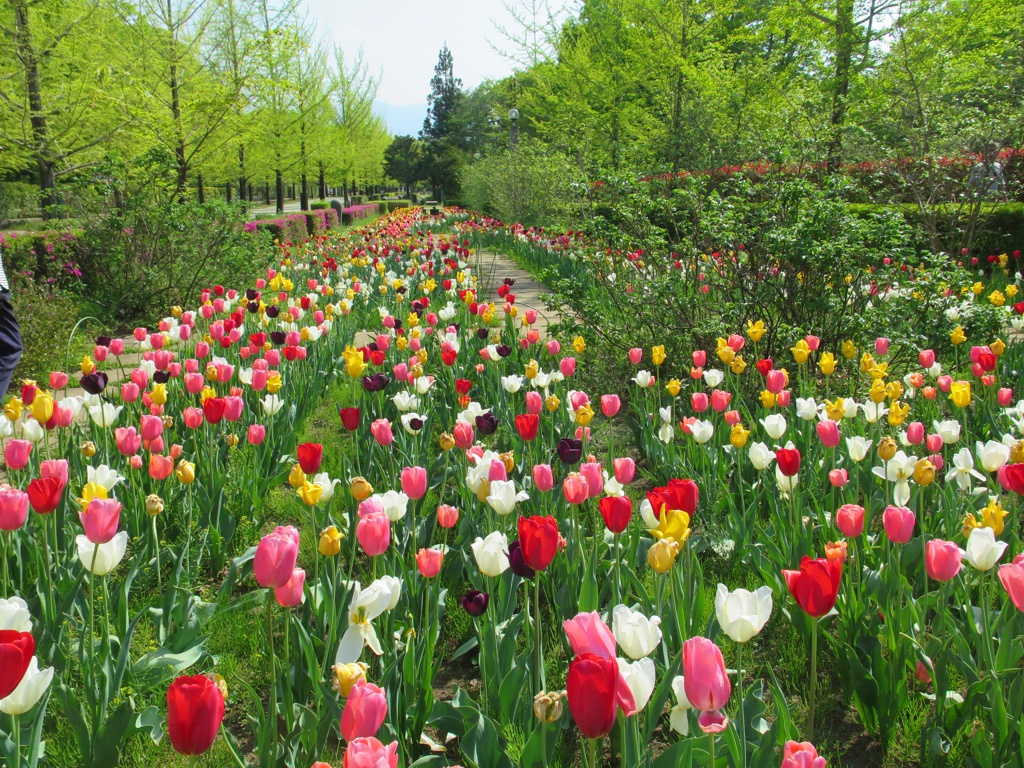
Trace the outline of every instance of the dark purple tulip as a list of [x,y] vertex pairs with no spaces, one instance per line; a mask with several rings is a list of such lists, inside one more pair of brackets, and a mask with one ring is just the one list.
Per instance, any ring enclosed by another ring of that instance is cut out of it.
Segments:
[[250,288],[246,292],[246,297],[249,301],[253,301],[257,300],[260,294],[258,290]]
[[488,412],[476,417],[476,427],[482,435],[491,435],[498,429],[498,420],[489,412]]
[[479,328],[477,331],[477,335],[479,339],[483,340],[488,338],[489,332],[488,328]]
[[516,282],[516,280],[511,278],[505,278],[503,282],[505,282],[503,283],[511,288]]
[[368,392],[379,392],[385,389],[390,382],[390,378],[386,375],[382,373],[377,373],[368,376],[364,376],[361,381],[363,388]]
[[479,617],[486,611],[489,601],[489,594],[475,590],[469,589],[461,599],[462,608],[472,617]]
[[274,319],[278,317],[280,312],[280,308],[275,305],[271,305],[266,308],[266,314],[269,318]]
[[561,461],[567,465],[573,465],[580,461],[582,454],[582,441],[571,438],[563,438],[558,442],[557,449],[557,453]]
[[250,301],[247,305],[247,311],[254,314],[259,311],[259,304],[255,301]]
[[510,545],[508,555],[511,570],[517,575],[524,579],[532,579],[535,575],[536,571],[526,563],[519,540],[515,540]]
[[80,384],[87,393],[94,395],[98,395],[102,393],[106,387],[108,382],[108,377],[106,373],[99,371],[96,371],[82,376],[80,380]]
[[109,336],[98,336],[95,341],[96,345],[101,346],[109,347],[113,339]]
[[269,335],[270,339],[274,345],[279,346],[285,343],[287,335],[285,331],[272,331]]
[[153,375],[153,379],[155,383],[161,384],[165,384],[169,381],[170,377],[170,371],[156,371]]
[[505,358],[511,354],[512,350],[511,346],[503,344],[496,346],[496,351],[500,357]]

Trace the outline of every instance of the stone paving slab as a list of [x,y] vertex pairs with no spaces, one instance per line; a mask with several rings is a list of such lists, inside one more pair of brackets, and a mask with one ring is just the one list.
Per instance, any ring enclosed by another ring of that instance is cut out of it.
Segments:
[[508,257],[503,254],[490,251],[476,251],[469,260],[478,278],[478,295],[483,300],[501,302],[496,291],[507,277],[516,280],[510,292],[516,296],[515,304],[521,311],[532,309],[538,312],[538,320],[535,326],[541,333],[541,338],[545,337],[548,325],[559,321],[558,313],[548,309],[540,297],[542,293],[548,293],[547,287],[536,281],[532,274],[520,267]]

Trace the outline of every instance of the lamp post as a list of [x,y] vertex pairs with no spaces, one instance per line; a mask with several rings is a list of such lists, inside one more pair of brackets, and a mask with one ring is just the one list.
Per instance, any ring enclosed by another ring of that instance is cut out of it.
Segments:
[[518,127],[517,123],[519,116],[519,111],[513,107],[508,113],[508,117],[510,121],[510,148],[513,153],[516,148],[518,140]]

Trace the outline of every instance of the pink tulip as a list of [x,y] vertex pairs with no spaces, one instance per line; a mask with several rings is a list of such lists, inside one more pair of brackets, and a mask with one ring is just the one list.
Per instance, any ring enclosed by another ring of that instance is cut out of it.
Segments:
[[122,400],[126,403],[133,403],[140,397],[140,391],[139,386],[132,382],[126,382],[121,386]]
[[706,359],[707,355],[705,351],[701,350],[694,350],[691,355],[694,367],[703,368],[706,363]]
[[799,743],[794,741],[789,741],[784,745],[783,760],[780,768],[826,768],[827,762],[824,757],[819,756],[814,746],[808,742]]
[[855,538],[860,536],[863,532],[865,519],[865,510],[862,506],[855,504],[845,504],[839,508],[836,514],[836,523],[837,527],[844,536],[848,538]]
[[368,556],[372,557],[380,555],[387,551],[390,543],[390,521],[382,508],[370,511],[364,515],[360,504],[360,514],[356,529],[356,536],[360,545]]
[[450,529],[456,525],[459,517],[459,508],[449,505],[443,504],[438,506],[437,511],[438,522],[443,528]]
[[630,362],[634,365],[639,365],[642,359],[643,354],[643,350],[640,348],[631,348],[628,353]]
[[139,435],[134,427],[119,427],[114,430],[117,449],[122,455],[130,457],[135,454],[141,449],[142,443],[142,437]]
[[[926,666],[920,659],[917,659],[915,666],[915,676],[919,682],[925,685],[930,684],[932,681],[931,675],[929,670],[929,666]],[[931,664],[929,659],[929,665]]]
[[685,692],[691,705],[702,713],[708,713],[713,716],[700,724],[706,732],[717,732],[725,728],[721,717],[714,717],[727,703],[731,694],[731,685],[726,670],[723,656],[718,646],[709,639],[699,636],[687,640],[683,645],[683,672]]
[[132,469],[137,471],[143,469],[143,460],[141,455],[137,454],[129,458],[129,465]]
[[499,459],[493,459],[491,462],[488,474],[488,482],[501,481],[507,481],[507,469],[503,461]]
[[292,608],[300,605],[303,601],[304,596],[303,591],[305,582],[306,574],[303,569],[295,568],[292,573],[291,577],[285,585],[275,588],[274,594],[276,599],[281,606],[285,608]]
[[187,373],[183,376],[186,391],[191,394],[199,394],[205,385],[205,382],[202,375],[198,373]]
[[174,461],[170,456],[166,456],[155,453],[151,453],[149,459],[149,476],[155,480],[161,481],[167,479],[174,470]]
[[524,312],[526,322],[531,325],[537,322],[538,316],[538,311],[533,309],[529,309]]
[[777,405],[782,408],[788,408],[791,402],[791,391],[787,389],[788,390],[784,390],[777,395],[776,400]]
[[551,339],[546,342],[546,348],[549,354],[553,356],[558,355],[561,349],[560,342],[555,339]]
[[539,464],[532,467],[532,476],[537,490],[541,492],[549,492],[553,487],[553,475],[551,466],[547,464]]
[[929,577],[937,581],[946,582],[955,577],[961,571],[961,552],[959,547],[956,543],[939,539],[929,539],[925,547],[925,559],[926,571]]
[[785,389],[786,383],[786,375],[781,370],[773,369],[768,372],[766,376],[766,389],[773,394],[777,395]]
[[456,446],[462,450],[467,450],[474,444],[475,436],[474,429],[469,423],[461,421],[457,421],[453,429],[453,435]]
[[63,389],[68,385],[69,378],[67,373],[53,371],[49,375],[49,384],[51,389]]
[[883,337],[878,337],[875,341],[875,353],[879,356],[884,356],[889,352],[890,339]]
[[16,488],[4,487],[0,492],[0,530],[10,532],[18,529],[26,522],[29,508],[29,498],[28,494]]
[[576,361],[574,357],[565,357],[560,360],[559,368],[563,376],[568,377],[572,376],[575,372],[576,366]]
[[691,394],[691,405],[693,410],[698,413],[704,412],[709,406],[708,394],[701,392],[695,392]]
[[152,415],[141,415],[141,438],[145,441],[151,441],[161,436],[163,429],[163,419]]
[[407,363],[399,363],[393,367],[393,373],[397,381],[403,382],[408,380],[409,369]]
[[590,401],[589,395],[583,391],[575,390],[570,392],[570,401],[571,407],[574,412],[585,405],[588,405]]
[[344,768],[398,768],[398,745],[397,741],[391,743],[386,746],[375,738],[357,738],[350,742],[346,749],[344,760]]
[[260,424],[253,424],[249,426],[247,436],[249,444],[254,445],[260,445],[264,441],[266,434],[266,427]]
[[883,511],[883,525],[886,535],[894,544],[906,544],[912,537],[916,519],[915,513],[908,508],[890,505]]
[[385,447],[389,445],[393,442],[393,434],[390,422],[386,419],[377,419],[371,425],[371,433],[374,438],[381,446]]
[[930,462],[932,463],[935,468],[936,472],[941,472],[944,465],[944,461],[943,457],[939,454],[934,454],[927,457]]
[[229,396],[224,398],[225,402],[224,419],[229,422],[236,422],[241,418],[244,407],[244,402],[242,398],[237,396]]
[[[280,350],[276,349],[271,349],[264,352],[264,360],[267,362],[268,366],[275,368],[280,366],[281,357],[280,354]],[[197,343],[197,357],[199,353],[199,346]]]
[[433,548],[428,548],[419,550],[416,556],[417,567],[420,574],[425,578],[435,578],[439,573],[443,564],[444,554],[441,549]]
[[117,533],[122,506],[120,502],[113,499],[106,499],[94,498],[79,515],[87,539],[94,544],[104,544],[110,541]]
[[840,468],[840,469],[829,470],[828,477],[829,481],[832,486],[837,488],[841,488],[847,485],[849,478],[847,470]]
[[[612,418],[619,412],[621,406],[621,402],[618,395],[611,394],[609,395],[602,395],[600,399],[602,412],[605,417]],[[539,398],[539,393],[537,393]]]
[[629,484],[633,480],[635,473],[635,462],[631,457],[613,458],[613,470],[616,481],[623,485]]
[[348,743],[361,738],[374,737],[385,720],[388,710],[386,695],[383,689],[361,678],[353,686],[345,703],[341,718],[341,734]]
[[1013,390],[1009,388],[999,388],[997,395],[997,402],[1000,407],[1008,407],[1012,405],[1013,397]]
[[600,496],[603,490],[603,477],[601,464],[596,462],[586,462],[581,465],[580,472],[585,479],[589,490],[588,494],[589,498],[594,498]]
[[738,334],[731,334],[727,340],[727,346],[737,353],[741,351],[745,345],[745,341],[744,337]]
[[570,473],[563,482],[563,495],[568,503],[574,505],[580,505],[586,502],[589,496],[589,487],[586,479],[582,474],[576,473]]
[[919,351],[919,362],[922,368],[929,369],[935,364],[936,357],[934,350],[929,349]]
[[22,470],[28,463],[33,447],[29,441],[18,439],[12,439],[7,441],[4,450],[5,463],[7,468],[13,470]]
[[944,393],[950,393],[951,385],[953,381],[952,377],[947,375],[941,375],[937,380],[937,384],[939,389]]
[[727,425],[732,426],[741,423],[741,414],[736,410],[729,410],[724,413],[724,419]]
[[916,421],[908,424],[906,432],[907,440],[911,445],[919,445],[925,440],[925,429],[923,423]]
[[[587,653],[592,653],[601,658],[612,661],[616,659],[615,647],[616,643],[613,633],[595,610],[588,613],[579,613],[572,619],[564,621],[563,625],[575,656]],[[626,680],[620,672],[618,677],[615,694],[617,703],[627,718],[637,712],[635,700]]]
[[540,393],[535,391],[528,391],[525,398],[527,413],[537,415],[541,415],[543,408],[543,399]]
[[712,408],[715,412],[722,413],[728,409],[731,399],[731,393],[726,391],[716,389],[711,393],[710,403]]
[[1015,607],[1020,611],[1024,612],[1024,553],[1016,557],[1012,563],[999,566],[999,579]]
[[61,490],[68,486],[69,478],[69,465],[67,459],[49,459],[40,462],[40,475],[42,479],[53,478],[58,479]]
[[427,473],[425,468],[421,467],[405,467],[401,473],[401,485],[404,493],[411,499],[419,499],[423,497],[427,490]]
[[262,538],[257,547],[253,567],[256,580],[261,587],[275,589],[286,586],[294,573],[299,547],[299,532],[292,526],[279,526]]
[[820,338],[816,336],[810,335],[806,335],[805,340],[811,353],[815,351],[820,347]]
[[202,408],[191,407],[184,409],[183,420],[186,427],[190,429],[197,429],[203,424],[204,418],[204,414]]
[[833,448],[837,447],[840,441],[840,435],[837,422],[828,419],[820,420],[816,425],[816,430],[820,441],[825,448]]

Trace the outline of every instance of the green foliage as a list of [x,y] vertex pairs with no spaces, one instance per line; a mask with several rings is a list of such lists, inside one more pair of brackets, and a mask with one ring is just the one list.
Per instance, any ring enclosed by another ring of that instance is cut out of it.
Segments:
[[35,185],[23,182],[0,182],[0,220],[14,219],[22,217],[33,217],[37,215],[39,202],[38,195],[38,189]]
[[490,155],[464,167],[462,171],[462,199],[467,207],[509,222],[517,221],[529,226],[554,225],[566,222],[579,216],[584,179],[578,168],[574,167],[564,155],[549,151],[539,141],[527,139],[520,142],[515,152],[506,149]]
[[24,378],[46,381],[50,370],[64,370],[66,348],[72,330],[78,319],[80,300],[71,292],[26,279],[15,280],[12,287],[10,299],[21,332],[24,350],[12,381],[16,383]]
[[422,143],[410,136],[396,136],[384,152],[384,171],[390,177],[402,183],[408,191],[424,176],[424,155]]

